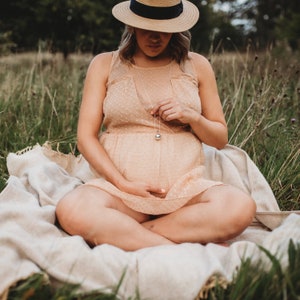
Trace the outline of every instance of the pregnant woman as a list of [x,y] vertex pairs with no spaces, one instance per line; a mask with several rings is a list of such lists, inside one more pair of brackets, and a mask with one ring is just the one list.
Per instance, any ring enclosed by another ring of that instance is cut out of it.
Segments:
[[71,235],[81,235],[91,246],[107,243],[129,251],[153,246],[189,242],[206,244],[211,242],[221,243],[238,235],[252,222],[256,209],[254,200],[242,191],[226,184],[205,179],[204,157],[202,143],[221,149],[227,144],[228,134],[213,70],[207,59],[189,50],[191,37],[189,30],[198,20],[199,14],[197,7],[185,0],[131,0],[117,4],[111,13],[126,26],[118,50],[97,55],[91,62],[87,72],[78,124],[78,148],[89,164],[96,178],[79,186],[61,199],[56,207],[56,214],[61,227]]

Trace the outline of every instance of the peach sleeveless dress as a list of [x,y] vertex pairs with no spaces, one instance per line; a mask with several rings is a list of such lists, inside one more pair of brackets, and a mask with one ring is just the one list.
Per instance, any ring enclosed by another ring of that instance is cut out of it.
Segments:
[[[123,63],[120,59],[117,50],[113,54],[111,70],[107,85],[107,93],[104,102],[104,119],[103,123],[105,131],[100,134],[100,141],[119,171],[129,180],[146,182],[154,186],[165,189],[167,193],[164,198],[154,196],[148,197],[141,197],[123,192],[106,180],[99,174],[95,174],[96,178],[86,183],[99,188],[119,198],[128,206],[134,210],[148,214],[155,215],[170,213],[191,202],[193,198],[212,186],[223,183],[207,180],[203,178],[205,172],[203,151],[201,142],[191,131],[189,127],[160,121],[149,113],[157,101],[167,98],[174,97],[188,106],[201,112],[201,104],[198,93],[198,84],[194,75],[192,63],[189,59],[182,67],[174,61],[167,65],[159,67],[145,68]],[[162,137],[158,140],[155,138],[158,131]]]

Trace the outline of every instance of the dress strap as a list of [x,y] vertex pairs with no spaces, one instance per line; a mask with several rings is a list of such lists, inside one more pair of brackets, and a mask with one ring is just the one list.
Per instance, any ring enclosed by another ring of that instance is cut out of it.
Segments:
[[197,78],[195,69],[192,57],[189,55],[188,54],[188,59],[186,59],[182,64],[181,62],[180,67],[183,72],[188,74],[195,78]]
[[118,79],[128,75],[128,68],[129,68],[126,64],[121,61],[118,50],[112,52],[112,58],[110,70],[110,73],[108,77],[108,84],[112,83],[113,82]]

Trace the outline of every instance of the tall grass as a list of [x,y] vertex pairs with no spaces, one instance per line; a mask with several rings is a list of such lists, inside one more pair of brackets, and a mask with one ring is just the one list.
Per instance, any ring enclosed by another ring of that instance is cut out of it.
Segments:
[[[220,96],[222,100],[229,129],[230,143],[244,149],[254,161],[265,176],[274,192],[280,206],[284,210],[294,210],[300,208],[300,158],[300,141],[299,136],[300,122],[300,66],[296,56],[289,55],[288,59],[282,56],[278,58],[268,52],[257,55],[243,54],[229,54],[215,55],[210,58],[216,73]],[[0,147],[0,190],[2,189],[8,176],[5,161],[7,154],[37,143],[43,144],[47,140],[54,143],[59,142],[62,150],[67,151],[75,151],[77,119],[85,73],[91,57],[76,55],[70,57],[68,61],[64,61],[59,55],[52,55],[40,52],[13,56],[0,57],[0,130],[1,134]]]
[[224,282],[224,279],[215,278],[215,284],[212,284],[212,288],[200,296],[198,300],[202,299],[215,300],[256,300],[260,299],[265,300],[298,300],[300,296],[300,246],[290,241],[288,249],[289,266],[285,269],[283,269],[278,259],[267,250],[261,247],[261,251],[265,253],[269,259],[271,263],[269,268],[264,267],[264,262],[260,261],[253,263],[250,258],[243,260],[239,269],[236,273],[232,282],[228,283]]
[[269,52],[257,55],[224,55],[213,57],[212,62],[215,67],[220,96],[222,100],[229,129],[230,143],[244,149],[254,161],[267,179],[279,203],[281,209],[286,210],[299,209],[300,192],[300,141],[299,137],[300,122],[300,61],[295,57],[290,56],[288,60],[284,57],[277,57]]
[[59,141],[62,146],[70,145],[70,150],[65,147],[65,151],[69,151],[74,150],[75,144],[76,126],[84,78],[86,70],[90,57],[72,57],[66,62],[58,55],[54,56],[48,54],[32,53],[0,58],[0,130],[1,134],[0,147],[0,190],[4,187],[7,176],[5,161],[7,154],[37,143],[42,144],[48,140],[54,143]]
[[[277,56],[268,52],[257,55],[243,54],[230,54],[214,55],[210,58],[216,74],[219,91],[228,125],[231,144],[241,147],[248,153],[265,176],[275,195],[282,210],[300,210],[300,141],[299,136],[300,104],[300,66],[296,56],[288,55]],[[76,132],[78,113],[85,73],[91,56],[73,55],[66,62],[58,55],[52,55],[45,53],[31,53],[0,58],[0,191],[4,188],[8,175],[6,167],[6,157],[9,152],[14,152],[37,143],[42,144],[48,140],[55,145],[59,143],[60,151],[76,153]],[[217,286],[208,291],[207,299],[299,299],[300,289],[299,276],[300,248],[290,245],[289,251],[290,265],[287,271],[279,269],[277,259],[269,255],[274,267],[268,272],[260,269],[260,265],[253,265],[251,261],[244,261],[232,284]],[[78,286],[65,286],[61,289],[55,291],[50,283],[41,275],[35,275],[10,290],[8,299],[118,299],[117,293],[105,294],[100,292],[83,295],[76,294]],[[242,292],[246,289],[251,292],[247,297]]]

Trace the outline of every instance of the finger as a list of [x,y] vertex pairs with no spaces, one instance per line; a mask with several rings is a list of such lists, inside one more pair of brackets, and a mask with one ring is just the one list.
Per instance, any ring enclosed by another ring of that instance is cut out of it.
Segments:
[[160,115],[160,116],[163,120],[168,121],[174,120],[174,118],[176,118],[178,113],[176,111],[173,107],[168,109],[167,109],[163,111]]
[[172,103],[166,103],[159,106],[159,107],[156,105],[153,110],[154,112],[155,110],[156,115],[162,116],[165,112],[171,109],[173,109],[173,107]]
[[151,113],[151,115],[155,117],[157,114],[158,116],[159,105],[158,107],[157,105],[153,107],[150,113]]
[[158,114],[158,111],[164,107],[166,105],[171,104],[171,99],[165,99],[163,100],[162,100],[156,103],[152,109],[151,112],[152,115],[154,115]]
[[148,192],[152,193],[161,194],[165,194],[166,192],[166,190],[162,188],[158,188],[150,187],[148,190]]
[[167,114],[165,118],[164,116],[164,120],[168,122],[170,121],[177,120],[178,120],[178,115],[179,117],[178,113],[174,112],[174,113],[172,112],[168,114]]

